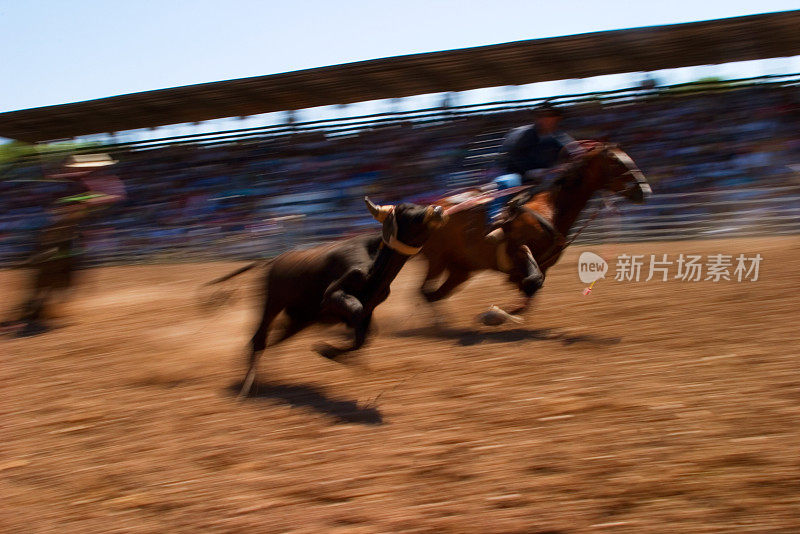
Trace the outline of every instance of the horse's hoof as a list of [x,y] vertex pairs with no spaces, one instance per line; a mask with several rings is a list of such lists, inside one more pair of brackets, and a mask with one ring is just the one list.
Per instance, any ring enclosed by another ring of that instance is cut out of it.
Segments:
[[478,316],[478,319],[481,324],[488,326],[499,326],[505,322],[505,318],[504,318],[498,314],[495,314],[491,312],[484,312]]
[[522,322],[521,318],[508,313],[496,306],[492,306],[489,310],[479,315],[478,318],[481,323],[487,326],[497,326],[510,321],[518,324]]
[[323,342],[318,342],[313,345],[313,350],[323,357],[332,361],[342,362],[338,359],[341,355],[345,353],[345,350],[327,343]]
[[530,276],[523,279],[520,284],[520,288],[525,295],[530,298],[543,286],[543,278],[536,276]]
[[482,313],[478,316],[478,320],[483,324],[487,326],[497,326],[502,324],[506,322],[506,318],[504,312],[497,307],[493,306],[487,311]]

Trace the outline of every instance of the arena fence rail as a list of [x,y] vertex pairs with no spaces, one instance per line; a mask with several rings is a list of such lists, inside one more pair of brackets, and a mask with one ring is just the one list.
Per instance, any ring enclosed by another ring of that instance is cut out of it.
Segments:
[[[580,234],[574,243],[583,244],[768,236],[800,234],[800,185],[774,187],[740,188],[697,192],[658,194],[657,189],[649,203],[638,205],[607,198],[596,198],[584,211],[583,218],[575,224],[576,229],[599,208],[601,212]],[[323,219],[311,215],[279,218],[272,220],[255,222],[243,229],[230,231],[218,226],[201,224],[168,230],[154,227],[99,228],[88,232],[87,265],[98,265],[249,260],[272,257],[294,246],[310,246],[342,236],[342,228],[348,228],[350,234],[365,231],[367,227],[354,218],[350,226],[326,215]],[[22,257],[31,238],[30,229],[7,233],[0,238],[0,265],[9,267]]]

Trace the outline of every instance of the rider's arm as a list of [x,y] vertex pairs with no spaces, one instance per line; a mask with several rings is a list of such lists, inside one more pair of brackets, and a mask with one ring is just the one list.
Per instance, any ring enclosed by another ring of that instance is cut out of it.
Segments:
[[528,171],[524,174],[524,182],[531,184],[537,184],[541,182],[544,178],[548,172],[549,168],[536,168]]
[[571,143],[575,143],[577,141],[573,137],[568,134],[564,132],[558,132],[554,134],[554,138],[564,147]]

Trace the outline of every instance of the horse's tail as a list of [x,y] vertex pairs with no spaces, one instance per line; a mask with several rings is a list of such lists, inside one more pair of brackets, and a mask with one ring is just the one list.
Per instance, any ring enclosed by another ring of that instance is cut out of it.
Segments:
[[266,266],[272,263],[272,260],[257,260],[220,277],[205,283],[199,288],[198,301],[201,310],[208,313],[215,311],[226,304],[230,304],[235,301],[236,288],[221,288],[212,290],[206,289],[229,280],[257,267]]

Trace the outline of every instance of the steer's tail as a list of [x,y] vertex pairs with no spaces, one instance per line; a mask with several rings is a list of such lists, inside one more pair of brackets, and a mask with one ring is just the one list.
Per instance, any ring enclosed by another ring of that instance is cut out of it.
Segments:
[[269,265],[273,260],[259,260],[250,263],[227,274],[203,284],[198,290],[198,303],[202,311],[209,313],[216,310],[224,305],[234,302],[234,298],[237,288],[211,288],[211,287],[229,280],[254,268]]
[[204,286],[208,286],[217,284],[226,281],[263,264],[263,265],[267,265],[272,262],[269,260],[265,261],[261,260],[257,260],[234,271],[221,277],[215,279],[211,281],[204,284]]

